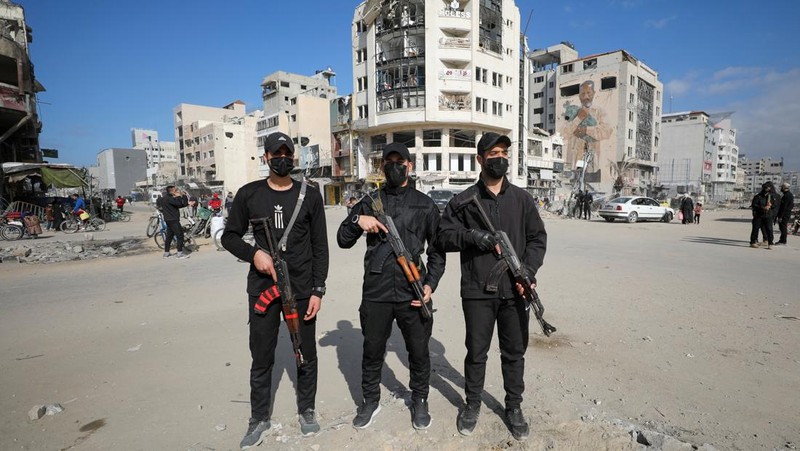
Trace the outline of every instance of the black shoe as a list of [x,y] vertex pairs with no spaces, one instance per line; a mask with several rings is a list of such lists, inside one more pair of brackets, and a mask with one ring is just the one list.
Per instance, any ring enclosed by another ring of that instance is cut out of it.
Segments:
[[271,428],[271,424],[269,420],[258,420],[250,418],[247,431],[240,443],[240,448],[243,450],[260,445],[263,441],[264,437]]
[[529,436],[529,427],[519,406],[514,408],[506,409],[505,413],[507,422],[508,422],[512,435],[517,440],[526,440]]
[[378,401],[366,401],[366,399],[358,409],[355,417],[353,420],[353,425],[355,428],[362,429],[367,428],[372,422],[374,418],[381,409],[380,405]]
[[458,414],[457,421],[457,428],[459,433],[465,436],[468,436],[472,434],[479,418],[480,410],[480,404],[474,405],[467,404],[463,410]]
[[299,420],[302,436],[307,437],[317,433],[320,431],[320,427],[316,419],[315,412],[313,409],[308,409],[299,415]]
[[428,428],[431,424],[431,416],[429,415],[427,399],[414,399],[411,406],[412,420],[412,425],[414,428],[419,430]]

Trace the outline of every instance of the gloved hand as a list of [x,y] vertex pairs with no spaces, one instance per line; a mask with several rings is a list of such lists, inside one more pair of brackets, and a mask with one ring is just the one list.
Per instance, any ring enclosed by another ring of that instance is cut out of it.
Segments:
[[468,234],[469,238],[473,245],[477,247],[481,250],[485,252],[494,250],[498,242],[495,236],[489,232],[481,230],[474,229],[470,229]]

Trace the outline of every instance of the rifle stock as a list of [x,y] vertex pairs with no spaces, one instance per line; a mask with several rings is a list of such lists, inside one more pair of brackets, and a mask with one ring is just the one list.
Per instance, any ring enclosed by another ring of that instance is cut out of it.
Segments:
[[264,231],[269,252],[272,257],[277,279],[275,283],[280,294],[283,315],[290,337],[298,368],[302,367],[305,363],[304,357],[301,350],[302,339],[299,330],[299,316],[296,299],[291,286],[287,261],[282,256],[278,247],[273,225],[272,219],[267,217],[250,220],[253,225],[262,225]]
[[410,254],[402,241],[392,218],[387,215],[381,215],[378,219],[386,226],[389,231],[387,237],[396,256],[396,261],[401,268],[415,295],[421,304],[421,312],[423,317],[427,319],[432,317],[432,313],[428,305],[424,300],[424,289],[421,279],[419,270],[413,261]]

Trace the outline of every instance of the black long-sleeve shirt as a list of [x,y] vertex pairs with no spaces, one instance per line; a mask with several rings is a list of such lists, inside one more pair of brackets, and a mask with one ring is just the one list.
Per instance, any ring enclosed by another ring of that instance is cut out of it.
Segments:
[[[428,285],[435,291],[445,268],[445,255],[432,245],[440,218],[438,209],[432,199],[412,187],[392,189],[383,189],[379,194],[385,213],[391,217],[397,228],[401,239],[420,270],[420,276],[424,285]],[[364,276],[362,294],[364,300],[378,302],[407,302],[416,298],[393,253],[390,243],[383,238],[381,234],[367,233],[367,249],[364,259]],[[365,197],[351,209],[350,213],[340,226],[337,235],[337,242],[341,248],[351,248],[363,234],[362,229],[352,221],[355,215],[377,216],[370,197]],[[427,268],[419,263],[424,251],[427,256]]]
[[794,206],[794,199],[793,195],[791,191],[785,191],[782,195],[777,215],[778,218],[784,220],[788,222],[791,218],[792,210]]
[[[253,264],[253,259],[258,248],[265,249],[269,249],[262,226],[255,226],[254,237],[258,247],[251,246],[242,239],[250,224],[250,220],[267,217],[272,218],[275,222],[276,242],[279,242],[292,216],[300,191],[301,182],[295,181],[291,189],[284,191],[277,191],[270,188],[266,180],[259,180],[245,185],[239,189],[234,199],[221,240],[224,247],[237,258],[251,263],[248,277],[247,294],[257,296],[275,283],[270,276],[258,271]],[[313,287],[325,287],[329,266],[329,255],[323,199],[318,190],[308,185],[303,204],[288,237],[286,250],[283,255],[288,264],[292,287],[296,297],[302,299],[310,297]]]
[[180,208],[188,206],[188,199],[186,195],[178,196],[174,196],[167,194],[160,199],[162,212],[165,221],[176,221],[180,220]]
[[436,245],[445,252],[460,252],[461,262],[461,297],[465,299],[488,299],[492,298],[511,299],[518,296],[510,272],[506,271],[508,277],[501,277],[497,293],[486,292],[485,285],[490,272],[498,260],[492,251],[482,251],[474,245],[468,235],[470,229],[487,230],[480,217],[476,206],[465,204],[476,193],[496,229],[506,232],[514,249],[521,261],[534,274],[542,266],[546,250],[547,233],[531,195],[520,188],[511,184],[504,178],[499,194],[495,195],[487,189],[482,180],[453,198],[444,210],[437,236]]

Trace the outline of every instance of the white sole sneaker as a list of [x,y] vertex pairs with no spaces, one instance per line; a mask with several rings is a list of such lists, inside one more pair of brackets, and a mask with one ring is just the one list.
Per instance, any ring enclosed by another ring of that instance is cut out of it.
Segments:
[[381,407],[379,403],[377,407],[375,410],[374,410],[369,420],[365,425],[361,426],[353,426],[357,429],[365,429],[369,427],[372,423],[376,415],[381,411]]

